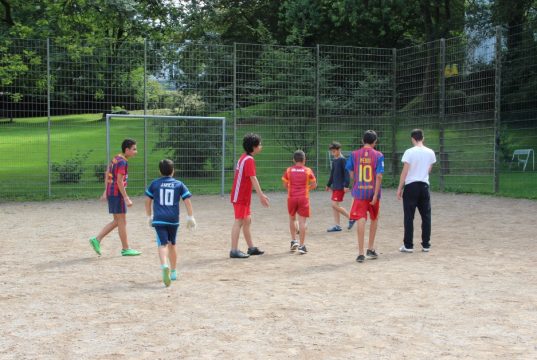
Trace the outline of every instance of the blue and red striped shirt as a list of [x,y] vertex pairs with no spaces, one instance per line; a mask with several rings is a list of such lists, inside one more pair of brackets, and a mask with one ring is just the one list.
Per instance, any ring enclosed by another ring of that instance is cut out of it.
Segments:
[[106,192],[107,196],[120,196],[121,194],[119,191],[117,184],[118,175],[121,174],[123,175],[123,184],[125,188],[127,186],[128,170],[128,161],[126,157],[122,154],[118,154],[113,158],[108,167],[108,172],[107,185]]
[[[384,174],[384,155],[373,148],[364,146],[360,149],[352,152],[347,160],[346,169],[354,172],[354,183],[351,192],[354,199],[361,200],[372,200],[373,198],[378,174]],[[379,190],[378,198],[380,199],[380,192]]]

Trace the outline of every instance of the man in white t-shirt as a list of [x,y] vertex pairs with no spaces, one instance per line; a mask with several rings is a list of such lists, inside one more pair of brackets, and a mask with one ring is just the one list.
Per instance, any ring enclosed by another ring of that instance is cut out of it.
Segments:
[[400,247],[400,251],[409,253],[413,252],[413,222],[416,208],[417,207],[422,219],[422,247],[424,252],[428,252],[430,248],[431,224],[431,208],[429,188],[429,175],[436,160],[434,151],[423,145],[424,135],[422,129],[414,129],[411,133],[411,140],[414,147],[406,150],[402,158],[403,166],[397,191],[397,197],[399,200],[403,199],[404,219],[404,244]]

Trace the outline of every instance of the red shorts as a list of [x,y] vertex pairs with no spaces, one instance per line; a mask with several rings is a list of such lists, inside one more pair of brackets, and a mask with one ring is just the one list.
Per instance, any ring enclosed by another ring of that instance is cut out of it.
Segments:
[[250,205],[233,203],[235,218],[236,219],[244,219],[251,215],[251,212]]
[[371,215],[371,220],[376,220],[378,217],[380,204],[380,200],[376,202],[375,205],[371,205],[369,200],[362,200],[354,199],[350,214],[350,220],[358,220],[364,217],[367,221],[367,214],[369,211],[370,217]]
[[309,217],[310,215],[310,205],[309,198],[303,197],[292,197],[287,199],[288,209],[289,215],[294,216],[298,213],[299,216],[305,217]]
[[344,198],[345,192],[344,190],[332,190],[332,194],[331,199],[332,201],[341,202],[342,202]]

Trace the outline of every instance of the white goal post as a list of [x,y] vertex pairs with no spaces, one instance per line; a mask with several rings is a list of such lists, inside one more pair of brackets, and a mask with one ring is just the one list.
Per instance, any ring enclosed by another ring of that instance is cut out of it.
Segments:
[[[144,187],[148,186],[148,136],[148,120],[161,121],[182,120],[186,120],[195,124],[202,121],[209,122],[219,122],[221,125],[221,134],[220,138],[221,142],[220,149],[221,153],[220,182],[220,193],[222,197],[224,195],[225,179],[225,158],[226,126],[226,117],[188,116],[153,115],[138,115],[116,114],[106,114],[106,144],[107,164],[111,157],[111,148],[110,144],[111,140],[111,120],[114,118],[143,119],[143,139],[144,157],[143,161],[144,165]],[[136,136],[125,134],[125,138],[129,137],[136,138]],[[137,140],[139,144],[141,142]],[[215,150],[218,148],[212,148]]]

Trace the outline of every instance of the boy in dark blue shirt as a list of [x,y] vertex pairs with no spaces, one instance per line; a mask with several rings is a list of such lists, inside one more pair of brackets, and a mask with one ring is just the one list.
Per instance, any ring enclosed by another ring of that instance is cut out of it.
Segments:
[[196,226],[196,222],[193,216],[193,211],[190,199],[192,195],[186,186],[180,181],[173,178],[174,174],[174,165],[172,161],[168,159],[164,159],[159,162],[159,167],[162,177],[157,179],[152,182],[145,192],[147,197],[145,204],[146,212],[150,226],[154,227],[157,237],[158,252],[162,270],[162,275],[163,281],[166,287],[170,286],[171,280],[177,279],[176,268],[177,257],[176,252],[176,236],[179,225],[179,202],[181,198],[184,201],[188,215],[186,227],[193,230]]
[[[346,168],[346,160],[341,154],[341,144],[335,141],[330,144],[329,149],[334,159],[333,158],[331,169],[330,177],[326,187],[326,191],[332,190],[332,197],[331,195],[333,213],[335,225],[327,229],[327,232],[337,232],[342,230],[340,223],[340,214],[349,219],[349,213],[339,204],[343,201],[345,193],[349,191],[349,174]],[[355,222],[354,220],[349,220],[348,227],[349,231],[351,229]]]

